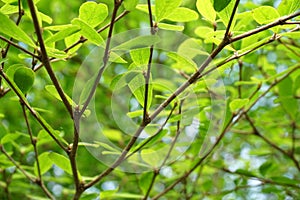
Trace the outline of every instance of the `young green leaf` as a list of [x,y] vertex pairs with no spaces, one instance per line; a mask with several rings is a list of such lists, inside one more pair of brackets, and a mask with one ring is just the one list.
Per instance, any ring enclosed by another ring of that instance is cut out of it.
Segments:
[[137,49],[134,49],[130,51],[130,55],[134,63],[139,66],[147,65],[149,60],[150,52],[149,48],[141,48]]
[[21,67],[17,69],[16,70],[14,74],[14,81],[18,87],[24,94],[26,93],[30,90],[33,85],[35,77],[35,73],[30,68],[26,67]]
[[158,167],[162,160],[160,155],[153,149],[143,149],[141,152],[141,156],[144,161],[151,166],[156,167]]
[[298,9],[300,8],[300,1],[298,0],[282,0],[278,7],[278,11],[281,16],[290,14],[294,12]]
[[[66,24],[65,28],[64,28],[60,30],[52,36],[46,39],[45,41],[46,45],[48,43],[52,43],[57,41],[62,40],[71,35],[79,31],[80,31],[81,28],[79,26],[69,25],[67,26]],[[50,29],[49,27],[48,29]]]
[[199,12],[203,17],[211,22],[214,22],[216,18],[216,13],[213,7],[211,0],[197,0],[197,1],[196,5]]
[[253,10],[252,11],[253,17],[256,22],[260,24],[266,24],[271,22],[280,17],[280,16],[277,10],[274,8],[270,6],[261,6]]
[[158,27],[161,29],[175,31],[182,31],[184,30],[184,26],[178,25],[169,24],[165,23],[158,23]]
[[[47,152],[45,152],[43,153],[38,156],[40,171],[41,175],[42,175],[48,171],[52,167],[53,163],[51,159],[49,159],[49,154],[51,153]],[[35,162],[34,165],[34,171],[35,175],[38,175],[38,171],[37,162]]]
[[53,163],[59,167],[67,173],[71,175],[72,175],[72,171],[69,159],[62,155],[54,152],[50,152],[49,154],[48,152],[48,159],[50,159]]
[[33,47],[37,47],[36,46],[29,36],[19,27],[11,20],[5,15],[0,12],[0,32],[9,36],[17,40],[29,45]]
[[131,11],[135,9],[139,1],[140,0],[124,0],[123,3],[124,6],[126,10]]
[[174,10],[170,15],[169,15],[165,18],[168,20],[176,22],[184,22],[193,21],[198,19],[198,13],[193,10],[183,7],[179,7],[175,9]]
[[244,107],[249,101],[249,99],[234,99],[230,104],[229,106],[231,111],[231,112],[235,112]]
[[[145,79],[142,73],[138,73],[137,75],[132,78],[128,84],[128,86],[138,102],[139,102],[142,107],[144,107],[145,91]],[[152,99],[152,92],[153,88],[151,82],[149,85],[148,96],[148,100],[147,109],[149,109],[151,105]]]
[[214,0],[213,6],[215,10],[215,11],[219,12],[226,8],[231,1],[232,0]]
[[[57,99],[61,101],[62,101],[59,94],[56,89],[54,85],[46,85],[45,88],[49,93],[50,94]],[[67,99],[72,106],[76,106],[76,104],[69,96],[65,94]]]
[[161,40],[159,36],[155,35],[145,35],[137,37],[136,37],[128,41],[124,42],[118,46],[114,47],[113,50],[127,50],[137,48],[148,47],[157,43]]
[[[230,1],[228,5],[227,3],[227,6],[219,12],[218,11],[218,15],[225,26],[227,26],[229,22],[230,18],[232,14],[233,9],[235,1]],[[232,28],[234,28],[236,20],[236,15],[233,19],[232,24]]]
[[197,64],[190,59],[180,55],[178,53],[174,52],[170,52],[166,55],[171,58],[175,60],[176,62],[176,64],[173,64],[172,67],[176,69],[181,70],[187,73],[192,73],[196,71],[197,69]]
[[106,5],[102,3],[96,4],[98,3],[91,1],[89,1],[84,3],[80,6],[79,13],[79,18],[87,24],[93,28],[94,28],[105,20],[108,15],[108,9]]
[[155,3],[155,9],[156,21],[159,22],[166,18],[178,7],[179,7],[182,1],[183,0],[156,0]]
[[104,42],[103,38],[98,34],[96,30],[92,28],[92,27],[82,20],[78,18],[74,18],[71,23],[80,27],[81,29],[80,34],[81,32],[81,35],[88,39],[91,42],[99,46],[100,45]]

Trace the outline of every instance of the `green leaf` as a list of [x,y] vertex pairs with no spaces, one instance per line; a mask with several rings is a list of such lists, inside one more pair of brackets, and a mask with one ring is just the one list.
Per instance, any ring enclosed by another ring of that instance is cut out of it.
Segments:
[[196,71],[197,69],[197,64],[190,59],[180,55],[178,53],[174,52],[170,52],[166,55],[169,57],[175,60],[176,62],[176,64],[173,64],[172,67],[176,69],[181,70],[187,73],[192,73]]
[[11,20],[5,15],[4,14],[0,12],[0,32],[9,36],[10,37],[14,38],[16,40],[20,41],[33,47],[37,47],[36,46],[29,36],[19,27]]
[[215,11],[219,12],[226,8],[231,1],[232,0],[214,0],[213,6],[215,10]]
[[272,166],[272,162],[266,162],[259,167],[259,171],[262,176],[265,176],[267,172]]
[[234,172],[242,175],[249,176],[250,177],[255,176],[253,173],[244,169],[238,169]]
[[105,129],[104,128],[103,133],[108,139],[113,141],[117,141],[117,142],[122,140],[122,132],[120,130],[112,129]]
[[[226,28],[228,24],[233,10],[235,1],[230,1],[230,2],[222,11],[218,12],[218,15],[225,26]],[[232,29],[235,25],[236,19],[236,15],[233,19],[232,24]]]
[[260,24],[266,24],[271,22],[280,17],[280,16],[277,10],[274,8],[270,6],[261,6],[253,10],[252,11],[253,17],[256,22]]
[[93,28],[95,27],[104,21],[108,15],[108,9],[106,5],[102,3],[97,4],[96,2],[89,1],[84,3],[80,6],[79,13],[79,18],[87,24]]
[[149,60],[150,52],[149,48],[141,48],[139,49],[135,49],[130,51],[130,55],[133,61],[136,65],[141,66],[147,65]]
[[72,171],[69,159],[62,155],[54,152],[50,152],[49,154],[48,152],[48,158],[56,165],[67,173],[71,175],[72,175]]
[[[49,93],[50,94],[57,99],[61,101],[62,101],[59,94],[56,89],[54,85],[46,85],[45,88]],[[66,97],[69,102],[72,106],[76,106],[76,104],[69,96],[65,94]]]
[[0,12],[6,15],[11,14],[18,13],[18,6],[7,4],[6,4],[0,8]]
[[11,143],[12,142],[17,140],[21,135],[21,134],[17,132],[18,133],[14,133],[6,134],[1,140],[1,144]]
[[[69,25],[65,25],[63,26],[57,26],[53,28],[57,29],[61,29],[60,31],[56,33],[52,36],[46,39],[45,41],[46,45],[48,43],[52,43],[57,41],[62,40],[71,35],[79,31],[80,31],[81,28],[79,26]],[[51,27],[48,27],[48,29],[51,29]]]
[[80,34],[81,32],[81,35],[88,39],[91,42],[99,46],[104,42],[103,38],[98,34],[96,30],[92,28],[92,27],[82,20],[78,18],[74,18],[71,23],[80,27],[81,29]]
[[272,180],[276,182],[283,184],[288,184],[297,185],[299,184],[299,180],[289,179],[291,178],[283,177],[284,176],[280,177],[276,176],[277,177],[271,177],[271,181]]
[[183,0],[156,0],[155,3],[155,9],[156,21],[159,22],[166,18],[178,7],[179,7],[182,1]]
[[[142,73],[139,73],[133,77],[128,84],[128,86],[138,102],[139,102],[142,107],[144,107],[145,91],[145,78]],[[151,83],[150,81],[148,92],[148,100],[147,109],[149,109],[151,105],[152,99],[152,92],[153,88]]]
[[282,16],[290,14],[294,12],[300,8],[300,1],[298,0],[282,0],[278,7],[278,9],[277,9],[280,15]]
[[34,71],[27,67],[19,67],[21,68],[17,68],[14,74],[14,81],[18,87],[24,94],[28,92],[31,88],[33,85],[35,77],[35,75]]
[[162,160],[162,158],[158,153],[158,152],[152,149],[143,149],[141,152],[141,156],[144,161],[151,166],[156,167],[158,167]]
[[216,13],[213,7],[213,5],[211,1],[212,0],[197,0],[197,1],[196,5],[199,12],[203,17],[211,22],[214,22],[216,18]]
[[244,107],[249,101],[249,99],[234,99],[230,104],[229,106],[231,111],[231,112],[235,112]]
[[140,0],[124,0],[123,3],[124,6],[126,10],[131,11],[135,9],[139,1]]
[[141,189],[144,195],[145,194],[146,194],[150,184],[151,184],[152,176],[153,178],[153,173],[151,172],[146,172],[148,173],[143,173],[140,177],[139,182],[139,186]]
[[166,19],[171,21],[178,22],[184,22],[193,21],[198,19],[198,13],[193,10],[183,7],[178,7],[169,15],[168,16]]
[[123,193],[112,193],[108,194],[110,195],[106,194],[104,196],[102,191],[100,194],[100,199],[141,199],[145,196],[139,194]]
[[[47,152],[45,152],[43,153],[38,156],[40,171],[41,175],[42,175],[48,171],[52,167],[53,163],[51,159],[49,159],[49,154],[51,153]],[[34,172],[36,176],[38,176],[38,172],[37,163],[36,161],[34,164]]]
[[159,23],[158,26],[160,29],[175,31],[182,31],[184,30],[184,26],[178,25],[169,24],[163,23]]
[[160,37],[156,35],[146,35],[142,36],[136,37],[128,41],[124,42],[118,46],[114,47],[113,50],[128,50],[136,48],[148,47],[157,43],[161,41]]
[[299,109],[299,106],[297,101],[293,96],[293,80],[289,77],[287,78],[286,78],[278,84],[279,94],[279,100],[281,103],[283,107],[291,117],[294,121],[295,119]]

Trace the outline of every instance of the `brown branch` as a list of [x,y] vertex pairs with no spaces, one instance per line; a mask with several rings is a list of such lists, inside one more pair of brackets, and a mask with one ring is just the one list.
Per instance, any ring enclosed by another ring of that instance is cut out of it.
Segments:
[[52,200],[54,200],[55,199],[44,184],[41,173],[40,166],[40,162],[39,162],[37,146],[36,144],[37,140],[33,137],[32,130],[31,130],[28,118],[25,108],[24,104],[21,102],[22,111],[25,121],[28,133],[30,137],[30,140],[34,150],[36,162],[37,167],[38,177],[35,181],[36,184],[39,185],[46,195],[46,196]]
[[97,74],[96,78],[94,82],[91,90],[80,112],[80,116],[82,116],[84,112],[87,108],[95,93],[97,86],[98,85],[103,73],[103,72],[107,65],[109,58],[109,54],[111,39],[116,17],[118,10],[122,3],[122,0],[115,0],[114,3],[114,7],[111,19],[110,26],[107,39],[105,48],[104,53],[102,66],[100,68]]
[[38,20],[36,12],[35,7],[33,0],[27,0],[28,4],[31,14],[34,26],[37,36],[39,42],[42,59],[42,63],[43,63],[51,80],[57,91],[65,106],[71,117],[72,118],[73,118],[73,114],[72,107],[67,99],[67,98],[58,80],[57,79],[55,74],[52,68],[49,60],[44,42]]
[[0,76],[4,78],[4,79],[11,88],[19,98],[22,103],[24,104],[34,117],[39,123],[60,147],[65,151],[67,151],[63,144],[55,137],[54,130],[51,129],[53,128],[49,126],[46,122],[30,105],[27,101],[25,97],[19,91],[14,85],[9,78],[4,72],[1,66],[0,69]]

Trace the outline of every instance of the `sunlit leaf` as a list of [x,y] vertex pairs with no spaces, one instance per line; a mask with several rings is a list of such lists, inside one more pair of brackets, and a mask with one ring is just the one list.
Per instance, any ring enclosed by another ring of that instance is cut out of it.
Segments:
[[214,22],[216,18],[216,13],[213,7],[213,5],[211,1],[212,0],[197,0],[197,1],[196,5],[198,10],[203,17],[208,20],[212,22]]
[[100,45],[104,42],[104,41],[101,36],[97,33],[97,31],[92,28],[92,27],[82,20],[78,18],[76,18],[72,20],[72,24],[75,25],[79,26],[81,28],[80,33],[82,35],[86,38],[91,42],[99,46]]
[[79,13],[79,18],[87,24],[93,28],[103,22],[108,15],[108,9],[106,5],[102,3],[96,4],[98,3],[91,1],[89,1],[84,3],[80,6]]
[[174,10],[175,9],[180,6],[182,0],[156,0],[155,3],[155,8],[156,12],[155,13],[156,17],[156,21],[159,22],[168,17]]
[[10,37],[14,38],[14,39],[25,43],[33,47],[35,47],[36,46],[29,36],[19,27],[11,20],[5,15],[4,14],[0,12],[0,32],[9,36]]
[[[44,174],[51,169],[53,163],[51,159],[49,159],[49,154],[51,153],[47,152],[45,152],[41,154],[38,157],[40,172],[42,176]],[[37,161],[35,161],[34,166],[34,172],[38,177],[38,168]]]
[[198,19],[198,13],[190,9],[183,7],[179,7],[175,9],[174,10],[166,19],[171,21],[178,22],[184,22],[193,21]]

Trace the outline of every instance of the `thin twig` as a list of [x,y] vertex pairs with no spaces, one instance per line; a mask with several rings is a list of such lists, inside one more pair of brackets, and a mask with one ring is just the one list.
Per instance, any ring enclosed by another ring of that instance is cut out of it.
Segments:
[[[145,75],[145,85],[144,100],[143,117],[143,122],[144,124],[148,124],[151,119],[149,119],[149,115],[147,109],[148,105],[149,93],[149,84],[151,73],[152,58],[153,54],[153,49],[154,45],[151,45],[149,50],[150,52],[149,59],[148,57],[147,71]],[[148,0],[147,3],[149,14],[149,19],[150,23],[151,33],[153,35],[155,34],[155,30],[154,29],[152,15],[151,4],[151,0]],[[152,98],[151,96],[150,98]]]
[[94,95],[100,80],[102,76],[103,72],[107,65],[109,58],[109,54],[111,39],[115,22],[116,20],[115,21],[117,14],[118,10],[122,3],[122,0],[115,0],[114,3],[114,7],[111,19],[108,35],[107,39],[104,53],[102,66],[100,68],[97,74],[96,78],[94,82],[91,90],[88,95],[87,99],[84,104],[79,114],[80,114],[81,117],[87,108],[88,106]]
[[10,87],[15,93],[19,98],[22,103],[24,104],[34,117],[39,123],[60,147],[65,151],[67,151],[67,150],[64,146],[55,136],[54,130],[52,128],[37,112],[33,109],[27,101],[25,97],[16,89],[14,85],[9,78],[4,72],[1,66],[0,69],[0,77],[1,75]]
[[4,148],[3,145],[0,145],[0,150],[14,165],[27,179],[34,183],[36,182],[36,178],[34,177],[33,177],[26,172],[21,166],[21,165],[16,162],[7,152]]
[[[177,128],[175,137],[172,142],[170,147],[163,161],[159,167],[159,168],[154,170],[153,176],[147,191],[145,196],[144,196],[143,200],[147,200],[150,193],[154,184],[155,180],[162,168],[165,164],[169,158],[171,154],[172,150],[173,150],[176,143],[181,132],[181,122],[179,119],[177,122]],[[179,105],[179,108],[178,115],[181,115],[182,109],[182,105],[184,100],[182,100]]]
[[46,196],[52,200],[56,199],[55,198],[45,186],[42,178],[40,166],[40,162],[39,162],[37,146],[36,144],[37,140],[33,137],[32,130],[31,130],[28,118],[25,108],[24,104],[21,101],[21,105],[23,114],[27,128],[28,133],[30,137],[31,143],[33,147],[35,155],[36,163],[37,167],[38,177],[35,181],[36,184],[39,185],[46,195]]
[[[8,48],[10,45],[15,47],[20,50],[29,55],[40,60],[40,57],[31,52],[26,49],[15,43],[10,39],[10,40],[0,35],[0,39],[6,42],[7,44],[8,42]],[[4,54],[7,54],[8,51],[4,51],[7,52]],[[2,58],[4,58],[3,55]]]
[[36,12],[35,7],[33,0],[27,0],[28,4],[31,14],[34,26],[37,36],[39,42],[42,59],[42,62],[44,65],[51,80],[57,91],[65,106],[71,117],[72,118],[73,118],[73,114],[72,107],[67,98],[52,68],[49,60],[44,42],[38,20]]

